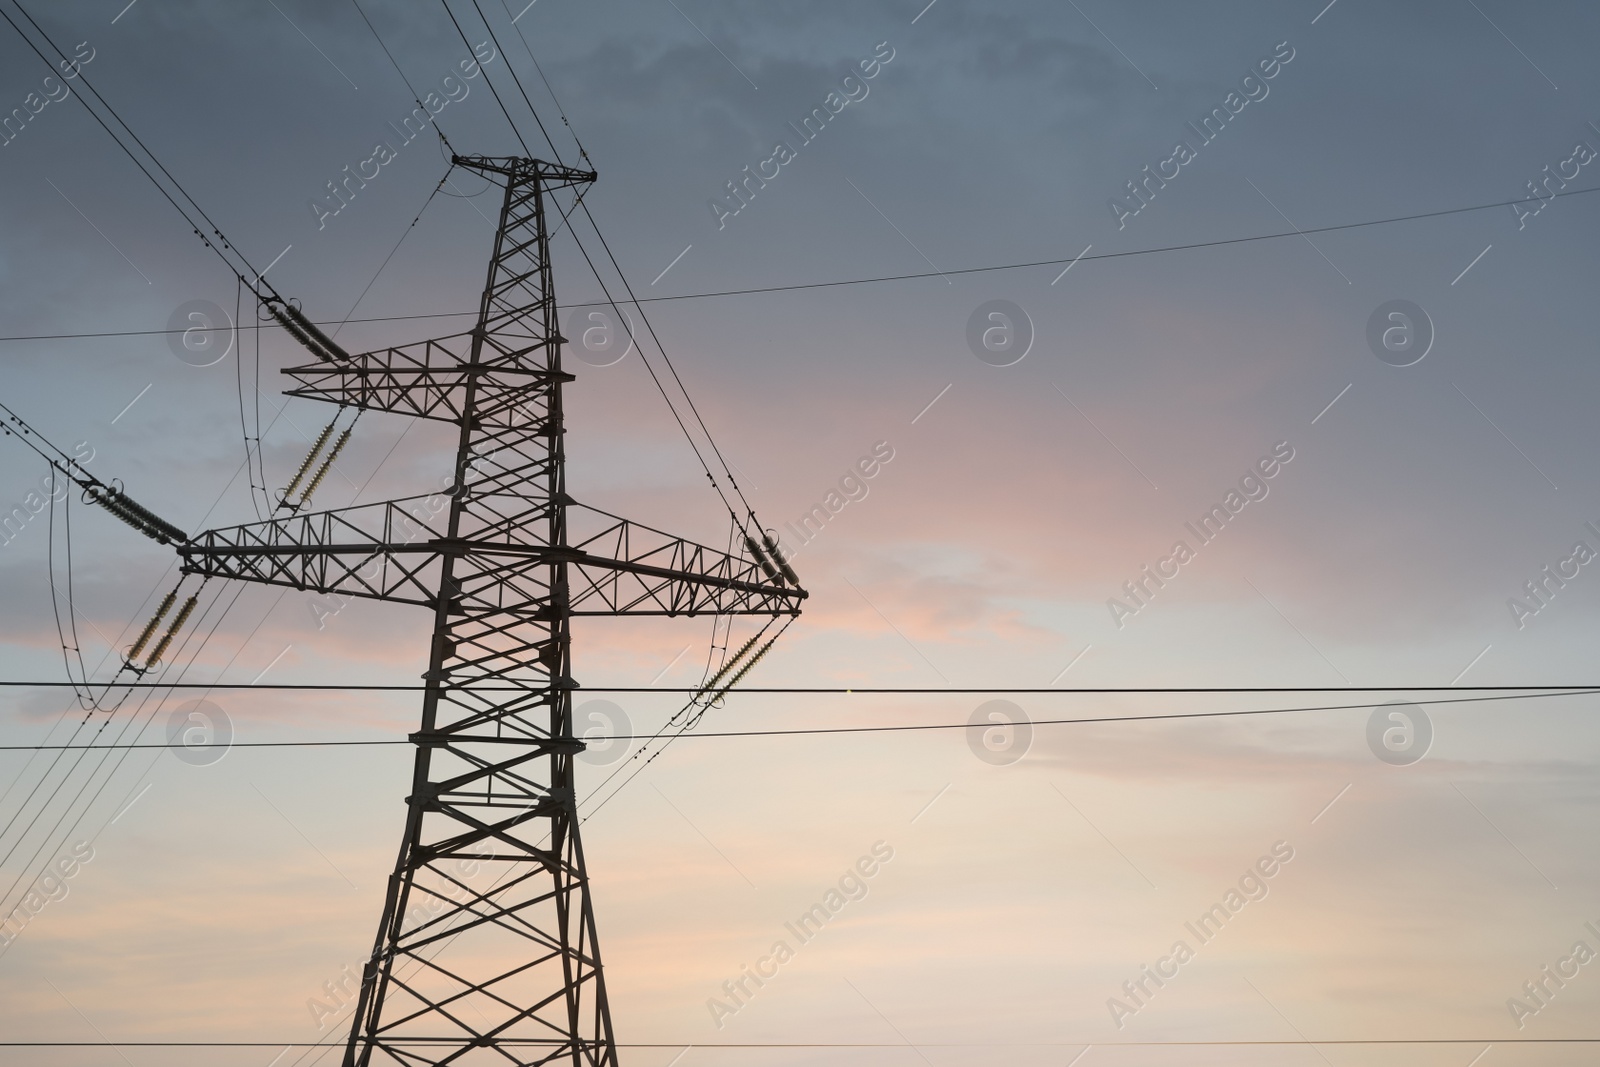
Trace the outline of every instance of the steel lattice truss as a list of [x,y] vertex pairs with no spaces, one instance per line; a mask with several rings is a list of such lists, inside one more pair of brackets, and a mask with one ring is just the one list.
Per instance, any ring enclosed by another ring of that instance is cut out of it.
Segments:
[[569,528],[578,527],[565,546],[448,536],[426,513],[438,509],[442,493],[206,531],[184,548],[191,572],[277,585],[437,607],[441,562],[445,556],[471,557],[488,580],[458,591],[462,602],[451,607],[529,608],[529,601],[518,598],[517,575],[558,561],[568,565],[570,615],[636,615],[779,614],[790,612],[797,590],[769,583],[758,564],[583,505],[565,504]]
[[456,423],[461,427],[454,488],[449,492],[208,531],[181,548],[186,572],[410,603],[430,608],[435,621],[405,834],[363,983],[345,1059],[346,1067],[380,1064],[569,1064],[614,1067],[617,1061],[577,820],[571,758],[584,747],[573,735],[569,618],[576,615],[796,614],[806,593],[752,562],[577,504],[565,492],[562,401],[561,346],[552,281],[546,211],[551,191],[594,181],[594,174],[526,158],[455,158],[506,187],[479,323],[469,334],[290,369],[296,395]]

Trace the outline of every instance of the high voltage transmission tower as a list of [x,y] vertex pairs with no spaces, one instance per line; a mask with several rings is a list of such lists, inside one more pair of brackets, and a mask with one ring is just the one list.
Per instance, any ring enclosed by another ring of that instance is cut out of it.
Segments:
[[320,360],[284,371],[300,384],[289,395],[455,423],[460,429],[448,509],[421,496],[206,531],[178,545],[184,572],[408,603],[431,609],[434,621],[404,834],[371,957],[366,964],[344,1064],[616,1064],[617,1058],[576,811],[573,759],[585,746],[573,733],[570,619],[576,616],[667,615],[796,615],[806,594],[772,542],[735,519],[746,556],[708,548],[579,504],[566,493],[562,388],[575,377],[563,370],[546,219],[553,191],[592,183],[596,174],[527,158],[456,157],[453,162],[504,186],[504,197],[476,327],[467,334],[355,355],[347,354],[291,308],[278,320]]

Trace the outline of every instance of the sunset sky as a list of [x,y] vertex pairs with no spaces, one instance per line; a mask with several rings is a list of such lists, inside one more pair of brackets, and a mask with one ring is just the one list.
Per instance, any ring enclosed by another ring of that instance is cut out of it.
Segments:
[[[403,139],[413,87],[446,96],[435,122],[460,154],[522,154],[491,83],[537,156],[548,154],[512,72],[569,164],[580,141],[599,177],[586,202],[757,515],[795,552],[805,611],[743,684],[927,692],[733,695],[695,733],[962,723],[1004,698],[1029,728],[683,738],[583,826],[613,1016],[629,1067],[1297,1064],[1562,1067],[1592,1062],[1600,994],[1600,924],[1600,695],[1470,690],[1591,684],[1600,622],[1600,469],[1593,407],[1600,172],[1600,8],[1503,0],[1138,2],[450,0],[482,65],[442,86],[470,55],[442,4],[292,0],[24,0],[24,7],[254,266],[354,352],[468,330],[483,284],[499,190],[448,163],[435,133]],[[64,512],[30,508],[45,462],[9,436],[0,448],[0,904],[0,922],[32,891],[50,899],[0,947],[0,1064],[335,1065],[341,1053],[284,1046],[343,1038],[350,1015],[326,989],[369,953],[410,789],[411,746],[237,748],[202,766],[160,748],[57,754],[84,716],[66,682],[50,578],[66,610]],[[167,331],[201,305],[235,317],[237,282],[10,25],[0,29],[0,215],[0,402],[153,512],[190,533],[254,520],[240,423],[260,416],[267,483],[282,488],[331,414],[280,391],[306,353],[244,301],[216,363]],[[600,286],[568,232],[552,244],[567,347],[569,491],[581,502],[716,546],[728,522],[641,357],[582,348]],[[427,610],[212,581],[185,682],[413,685],[426,664]],[[240,741],[404,741],[418,720],[417,693],[222,689],[141,692],[76,736],[160,744],[178,705],[208,699]],[[90,677],[104,679],[175,579],[176,555],[72,495],[72,594]],[[703,618],[576,622],[574,669],[584,688],[693,686],[703,678],[713,623]],[[323,508],[430,492],[451,469],[455,428],[369,413],[317,495]],[[653,733],[679,708],[675,693],[579,693],[578,719]],[[742,1003],[724,989],[784,940],[794,956]],[[831,891],[854,895],[804,944],[786,928]],[[335,214],[328,186],[377,157],[391,152]],[[1233,891],[1246,899],[1208,940],[1188,929]],[[1190,951],[1161,984],[1127,991],[1183,941]],[[1427,743],[1397,755],[1381,738],[1396,723]],[[1236,693],[1070,692],[1164,687],[1250,688]],[[138,1048],[159,1041],[259,1042],[235,1048]],[[619,764],[580,764],[586,792]]]

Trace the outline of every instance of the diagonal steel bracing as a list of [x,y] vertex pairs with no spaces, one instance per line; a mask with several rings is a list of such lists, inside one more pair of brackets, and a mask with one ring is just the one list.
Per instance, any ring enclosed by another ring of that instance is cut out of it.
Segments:
[[593,182],[595,174],[524,158],[456,157],[455,162],[501,183],[505,193],[477,326],[467,334],[291,368],[293,395],[450,422],[460,427],[453,486],[441,493],[207,531],[180,548],[185,572],[409,603],[432,610],[434,625],[405,831],[347,1045],[345,1067],[375,1064],[562,1064],[614,1067],[617,1060],[576,813],[572,759],[584,746],[572,733],[571,618],[580,615],[797,614],[806,592],[759,564],[576,503],[565,492],[562,387],[574,377],[563,371],[545,213],[552,191]]

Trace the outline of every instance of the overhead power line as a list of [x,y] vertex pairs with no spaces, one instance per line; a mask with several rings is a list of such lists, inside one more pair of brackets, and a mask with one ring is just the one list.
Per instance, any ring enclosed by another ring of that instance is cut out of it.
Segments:
[[[77,94],[82,105],[182,217],[197,237],[221,259],[230,272],[258,292],[264,289],[277,297],[276,291],[225,236],[213,220],[96,89],[80,68],[76,76],[86,93]],[[17,0],[11,3],[42,40],[64,65],[70,62],[66,54]],[[51,72],[55,72],[56,64],[35,41],[6,11],[0,8],[0,14]],[[90,102],[90,97],[123,132],[119,133]],[[140,150],[136,153],[130,142]]]
[[[716,738],[901,733],[952,730],[991,729],[1001,725],[1025,726],[1072,725],[1207,719],[1369,709],[1390,706],[1389,702],[1195,712],[1184,712],[1043,719],[1031,719],[1016,723],[974,722],[726,731],[667,732],[607,735],[607,741],[651,741],[666,738]],[[1419,706],[1476,703],[1600,694],[1599,688],[1579,691],[1564,691],[1416,700],[1408,703]],[[234,742],[230,747],[347,747],[405,745],[416,743],[409,739]],[[139,743],[123,745],[0,745],[0,751],[24,751],[46,749],[97,750],[128,748],[171,748],[169,743]],[[508,744],[525,743],[525,739],[507,739]]]
[[[1600,1044],[1600,1037],[1546,1038],[1472,1038],[1357,1039],[1105,1041],[1007,1042],[917,1042],[915,1046],[888,1042],[748,1042],[744,1043],[616,1042],[614,1047],[646,1049],[848,1049],[967,1048],[1027,1048],[1138,1047],[1143,1048],[1238,1047],[1371,1046],[1527,1045]],[[160,1048],[341,1048],[345,1042],[264,1041],[132,1041],[0,1041],[0,1047],[93,1048],[147,1047]],[[536,1046],[549,1043],[534,1038],[501,1040],[503,1044]],[[435,1043],[425,1039],[398,1039],[394,1044],[424,1046]]]
[[[1062,265],[1067,263],[1128,258],[1272,240],[1392,224],[1505,207],[1547,198],[1523,198],[1371,220],[1265,234],[1072,257],[949,269],[944,271],[866,277],[750,288],[643,297],[629,302],[642,304],[752,295],[871,284]],[[0,336],[0,342],[162,335],[186,332],[179,330],[137,330],[34,335]],[[349,319],[350,323],[369,323],[431,318],[470,317],[477,312],[467,311],[419,315],[415,314]],[[609,300],[561,304],[568,308],[613,306]],[[1600,187],[1557,192],[1557,198],[1600,192]],[[315,325],[339,325],[338,320],[318,321]]]
[[[738,687],[737,694],[888,695],[1007,695],[1190,694],[1434,692],[1576,693],[1600,692],[1599,683],[1578,685],[1495,685],[1461,686],[1443,685],[1305,686],[1077,687],[801,687]],[[311,683],[244,683],[196,682],[147,683],[119,682],[117,688],[199,689],[237,691],[255,690],[415,692],[426,691],[428,686],[405,684]],[[684,694],[704,692],[702,687],[630,686],[583,685],[576,693],[626,693]],[[66,681],[0,680],[0,688],[63,688],[73,684]],[[475,692],[527,691],[521,686],[459,686]]]

